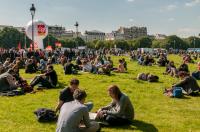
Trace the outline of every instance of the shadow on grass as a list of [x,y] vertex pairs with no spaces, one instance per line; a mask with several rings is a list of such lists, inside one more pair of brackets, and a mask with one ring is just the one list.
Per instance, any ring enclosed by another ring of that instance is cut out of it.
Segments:
[[192,99],[188,96],[184,96],[180,98],[175,98],[178,99]]
[[200,93],[198,92],[194,92],[196,93],[191,93],[190,96],[193,97],[200,97]]
[[56,88],[53,89],[62,89],[66,87],[68,85],[64,83],[59,81],[56,87]]
[[39,121],[37,122],[43,124],[48,125],[56,125],[57,121],[56,119],[55,121],[43,122],[39,122]]
[[158,129],[152,124],[137,120],[134,120],[130,125],[120,126],[108,127],[111,128],[115,128],[119,130],[125,130],[123,131],[129,130],[133,130],[131,131],[138,130],[144,132],[158,132]]
[[[43,86],[39,84],[38,86],[37,84],[38,88],[36,88],[40,90],[40,88],[46,90],[60,89],[62,89],[66,87],[68,85],[62,82],[58,82],[56,87],[52,88],[48,88],[44,87]],[[41,89],[41,91],[42,91],[42,90]]]

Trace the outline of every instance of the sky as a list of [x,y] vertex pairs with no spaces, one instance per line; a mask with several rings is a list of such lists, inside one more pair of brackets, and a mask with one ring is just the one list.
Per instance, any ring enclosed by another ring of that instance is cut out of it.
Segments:
[[149,35],[156,34],[177,35],[181,37],[196,36],[200,33],[200,0],[0,0],[0,25],[25,26],[31,19],[31,15],[29,10],[33,2],[36,8],[36,13],[35,18],[44,21],[48,25],[60,25],[64,26],[68,30],[75,30],[74,24],[77,20],[80,24],[79,29],[82,33],[86,30],[97,30],[102,31],[108,33],[116,30],[121,26],[129,27],[130,26],[146,26]]

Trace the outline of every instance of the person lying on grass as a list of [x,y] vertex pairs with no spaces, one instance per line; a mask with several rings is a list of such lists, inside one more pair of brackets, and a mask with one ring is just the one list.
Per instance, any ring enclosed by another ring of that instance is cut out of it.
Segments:
[[52,88],[56,87],[58,81],[57,76],[57,74],[52,65],[48,65],[47,67],[47,71],[45,73],[35,77],[31,82],[30,85],[32,88],[36,85],[39,84],[41,84],[42,87],[48,88]]
[[152,82],[158,82],[159,81],[159,77],[155,75],[148,73],[139,73],[137,77],[137,80],[147,81]]
[[76,89],[73,94],[73,98],[76,100],[70,102],[66,102],[61,108],[60,113],[57,124],[56,132],[96,132],[98,131],[100,127],[98,123],[94,121],[90,121],[89,116],[89,114],[87,106],[84,105],[85,100],[87,95],[85,91],[78,89]]
[[171,89],[165,89],[165,92],[169,94],[172,93],[174,88],[177,87],[181,87],[183,89],[183,93],[186,93],[188,95],[194,95],[192,94],[196,93],[200,91],[200,88],[196,80],[196,79],[191,76],[186,72],[184,71],[180,71],[182,72],[178,72],[180,73],[178,74],[181,80],[181,81],[176,84],[173,85]]
[[[73,95],[75,90],[78,89],[79,89],[79,80],[77,79],[71,79],[70,83],[70,87],[65,88],[60,92],[58,105],[56,107],[56,111],[55,109],[56,113],[60,110],[60,109],[64,103],[69,102],[74,100]],[[90,102],[85,104],[87,107],[89,111],[93,108],[93,104]]]
[[110,125],[117,126],[122,125],[126,125],[131,123],[132,119],[134,119],[134,108],[128,96],[121,92],[117,85],[111,85],[110,87],[109,85],[108,92],[109,96],[112,98],[112,102],[108,106],[102,107],[99,111],[98,109],[97,115],[97,119],[99,119],[106,122]]

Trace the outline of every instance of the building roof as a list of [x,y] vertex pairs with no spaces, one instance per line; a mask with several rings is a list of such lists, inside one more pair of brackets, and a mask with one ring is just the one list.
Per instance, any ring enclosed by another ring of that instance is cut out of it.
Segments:
[[105,33],[97,30],[90,30],[92,31],[87,31],[85,32],[89,32],[100,33]]

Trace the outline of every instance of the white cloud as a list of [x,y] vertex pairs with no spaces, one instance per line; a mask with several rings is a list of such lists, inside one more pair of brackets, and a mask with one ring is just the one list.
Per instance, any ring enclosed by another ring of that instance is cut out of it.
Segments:
[[178,7],[175,5],[168,5],[166,8],[166,10],[170,11],[173,10],[174,10]]
[[129,2],[134,2],[136,0],[126,0]]
[[175,21],[175,18],[169,18],[168,21],[170,22]]
[[186,2],[185,5],[187,7],[191,7],[195,6],[200,3],[200,0],[191,0],[190,2]]

